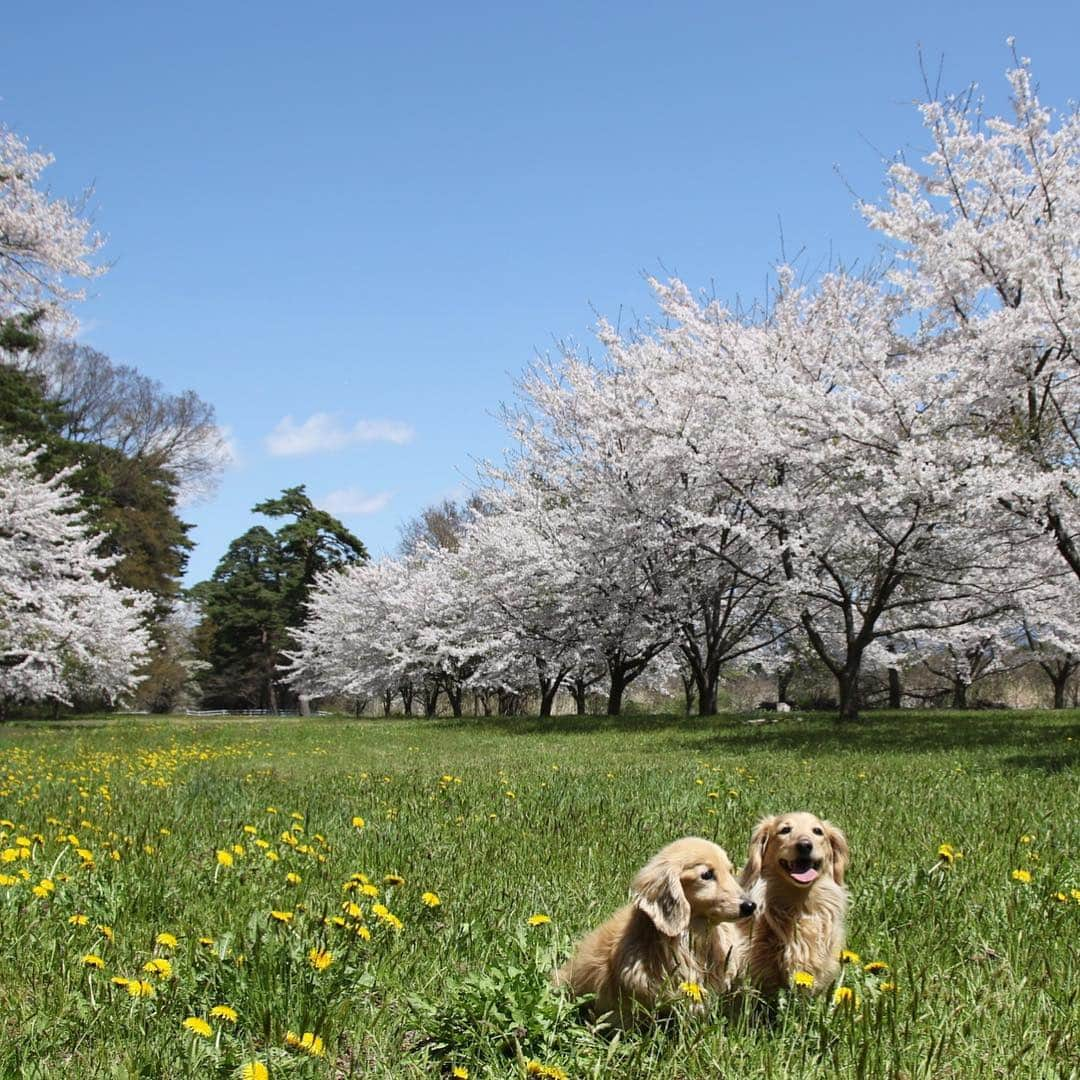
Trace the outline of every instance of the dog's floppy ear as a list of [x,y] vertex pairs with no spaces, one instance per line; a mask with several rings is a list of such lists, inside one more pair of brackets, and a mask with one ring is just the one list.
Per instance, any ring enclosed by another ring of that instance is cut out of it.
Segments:
[[824,828],[832,850],[832,871],[835,882],[839,885],[843,885],[845,873],[850,860],[848,843],[845,836],[841,830],[826,820],[822,824]]
[[747,887],[757,880],[761,872],[764,854],[777,820],[777,816],[770,816],[760,820],[755,827],[750,840],[748,852],[748,859],[739,876],[740,885]]
[[631,886],[634,904],[648,916],[660,933],[673,938],[689,929],[691,909],[683,891],[678,868],[666,859],[654,857],[636,876]]

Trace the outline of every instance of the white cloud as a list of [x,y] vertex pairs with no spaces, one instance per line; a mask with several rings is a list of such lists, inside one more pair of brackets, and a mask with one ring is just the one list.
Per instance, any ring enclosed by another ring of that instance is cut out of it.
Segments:
[[335,452],[357,444],[372,442],[389,442],[401,445],[411,441],[415,433],[411,426],[401,421],[387,420],[359,420],[350,427],[344,426],[338,416],[320,411],[298,425],[291,415],[284,416],[264,442],[268,451],[272,456],[296,456],[324,452]]
[[334,490],[317,500],[317,505],[322,509],[334,515],[360,515],[373,514],[385,509],[392,499],[392,493],[386,491],[371,496],[356,488]]

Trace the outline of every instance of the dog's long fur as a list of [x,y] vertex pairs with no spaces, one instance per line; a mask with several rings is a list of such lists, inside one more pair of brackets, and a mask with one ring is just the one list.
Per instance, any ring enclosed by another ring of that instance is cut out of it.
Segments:
[[740,875],[740,882],[757,904],[746,960],[750,983],[767,995],[790,985],[796,971],[813,974],[815,991],[825,990],[836,978],[840,965],[840,953],[845,943],[845,919],[849,897],[843,881],[850,857],[846,837],[835,825],[804,812],[769,816],[758,823],[751,837],[748,860]]
[[553,976],[555,984],[568,987],[577,995],[595,994],[592,1010],[598,1014],[610,1013],[613,1022],[624,1027],[680,995],[680,983],[696,983],[704,989],[721,992],[729,990],[741,967],[746,935],[734,926],[735,920],[745,919],[753,910],[752,903],[735,878],[731,862],[722,848],[704,839],[688,836],[665,847],[638,872],[631,886],[633,900],[580,942],[572,956]]

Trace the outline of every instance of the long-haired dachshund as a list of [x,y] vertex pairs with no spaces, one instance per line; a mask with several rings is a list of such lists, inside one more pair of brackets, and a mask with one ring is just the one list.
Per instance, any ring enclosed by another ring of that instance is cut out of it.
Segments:
[[848,895],[843,883],[850,852],[844,834],[834,825],[806,812],[770,816],[760,821],[751,836],[748,860],[740,875],[740,882],[757,904],[746,960],[750,983],[767,994],[790,985],[797,970],[814,976],[814,990],[822,990],[835,980],[840,968],[840,953],[844,945]]
[[732,864],[723,849],[706,839],[687,837],[666,846],[639,871],[631,884],[632,901],[580,942],[572,956],[554,975],[555,984],[568,987],[577,995],[594,994],[593,1011],[597,1014],[611,1013],[613,1022],[623,1026],[680,996],[681,984],[694,984],[706,991],[727,991],[740,970],[745,935],[732,924],[753,914],[755,905],[734,877]]

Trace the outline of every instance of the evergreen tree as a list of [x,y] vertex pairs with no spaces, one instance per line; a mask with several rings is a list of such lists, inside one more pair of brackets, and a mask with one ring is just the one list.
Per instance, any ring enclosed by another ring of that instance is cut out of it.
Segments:
[[278,670],[284,660],[283,651],[292,645],[291,632],[305,622],[307,598],[319,574],[368,559],[365,545],[333,516],[315,507],[301,485],[283,490],[281,496],[258,503],[252,510],[272,518],[293,518],[274,532],[258,524],[232,542],[210,580],[196,585],[191,591],[204,616],[195,636],[204,661],[209,665],[202,678],[207,704],[213,707],[248,707],[275,710],[292,702],[292,696]]

